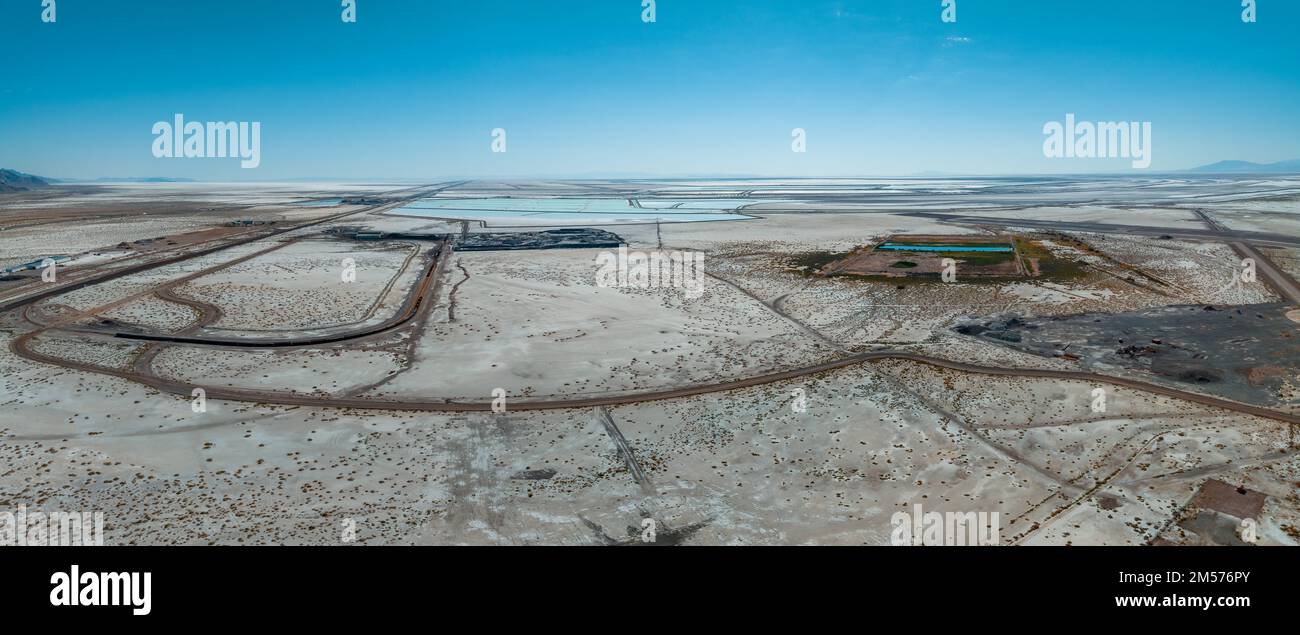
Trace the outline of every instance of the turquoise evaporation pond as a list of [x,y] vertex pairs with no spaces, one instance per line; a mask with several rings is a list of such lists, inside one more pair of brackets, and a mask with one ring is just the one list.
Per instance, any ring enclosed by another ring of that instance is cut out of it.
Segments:
[[932,252],[1011,252],[1013,248],[1006,246],[962,246],[958,245],[948,246],[928,246],[904,245],[887,243],[879,246],[876,248],[886,250]]
[[331,199],[327,199],[312,201],[293,203],[294,206],[309,207],[331,207],[336,206],[342,203],[342,198],[333,198]]
[[[714,213],[665,208],[646,209],[630,206],[626,199],[518,199],[498,197],[479,199],[426,199],[414,202],[395,210],[393,214],[464,220],[506,221],[511,220],[532,224],[545,224],[663,222],[692,222],[745,220],[753,217],[731,213]],[[737,206],[729,201],[720,201],[715,209],[730,209]]]

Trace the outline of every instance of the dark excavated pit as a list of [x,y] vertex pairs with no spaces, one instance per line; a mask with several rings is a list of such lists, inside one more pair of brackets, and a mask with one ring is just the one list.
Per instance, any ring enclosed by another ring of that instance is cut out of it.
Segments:
[[1084,369],[1102,373],[1121,373],[1183,388],[1194,387],[1198,391],[1248,403],[1271,406],[1300,404],[1300,326],[1285,316],[1292,306],[1281,302],[1241,306],[1175,306],[1118,314],[1085,314],[1051,317],[996,316],[966,320],[953,328],[958,333],[1040,356],[1076,360]]
[[598,228],[567,228],[530,232],[492,233],[474,233],[458,237],[454,246],[457,251],[490,251],[597,248],[616,249],[625,242],[622,238],[613,233]]
[[438,241],[453,239],[454,251],[497,251],[606,248],[614,250],[626,242],[616,234],[599,228],[569,228],[535,231],[472,233],[457,235],[441,233],[387,232],[374,231],[364,227],[345,226],[328,229],[324,234],[362,241],[405,240]]
[[535,470],[523,470],[512,475],[510,479],[517,480],[548,480],[554,477],[558,472],[553,469],[537,469]]

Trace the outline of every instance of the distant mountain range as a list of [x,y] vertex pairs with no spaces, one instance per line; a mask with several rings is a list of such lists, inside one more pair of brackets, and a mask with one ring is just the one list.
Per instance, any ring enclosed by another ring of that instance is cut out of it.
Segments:
[[1235,160],[1228,160],[1190,169],[1189,172],[1216,173],[1300,173],[1300,160],[1293,160],[1264,164]]
[[197,182],[195,179],[187,178],[165,177],[102,177],[95,180],[95,182],[114,183],[190,183]]
[[0,192],[11,192],[24,191],[46,187],[50,185],[49,181],[43,178],[9,169],[0,169]]
[[76,179],[59,179],[32,175],[9,169],[0,169],[0,192],[16,192],[48,187],[54,184],[75,182],[112,183],[193,183],[198,181],[190,178],[164,177],[103,177],[88,181],[83,181]]

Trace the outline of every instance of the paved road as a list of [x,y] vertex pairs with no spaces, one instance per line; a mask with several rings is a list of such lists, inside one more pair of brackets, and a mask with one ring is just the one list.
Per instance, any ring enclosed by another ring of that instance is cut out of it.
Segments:
[[1293,304],[1300,305],[1300,286],[1287,274],[1278,267],[1266,256],[1252,246],[1241,242],[1233,242],[1228,244],[1242,257],[1254,260],[1257,275],[1263,278],[1270,287],[1280,296]]
[[[1278,295],[1294,304],[1300,304],[1300,287],[1290,275],[1275,265],[1266,255],[1244,242],[1231,240],[1227,242],[1234,251],[1244,259],[1249,258],[1255,262],[1257,275],[1262,275],[1265,281]],[[1234,232],[1218,221],[1209,211],[1202,209],[1195,209],[1195,213],[1207,226],[1221,238],[1232,236]]]
[[[1294,304],[1300,304],[1300,287],[1293,278],[1274,263],[1264,254],[1245,242],[1239,241],[1228,241],[1229,246],[1244,259],[1249,258],[1255,262],[1257,275],[1262,275],[1265,281],[1278,295]],[[1210,229],[1222,236],[1230,236],[1233,232],[1217,220],[1206,210],[1197,209],[1195,212]]]

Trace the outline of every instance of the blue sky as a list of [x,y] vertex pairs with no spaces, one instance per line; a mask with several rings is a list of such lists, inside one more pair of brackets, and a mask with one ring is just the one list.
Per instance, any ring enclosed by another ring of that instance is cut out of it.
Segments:
[[[358,0],[358,22],[342,23],[340,0],[57,0],[57,23],[41,23],[41,0],[0,0],[0,166],[53,177],[150,176],[261,180],[298,177],[455,177],[735,175],[906,175],[926,171],[974,174],[1128,171],[1127,159],[1046,159],[1042,126],[1071,112],[1084,121],[1152,121],[1152,171],[1181,169],[1224,159],[1271,161],[1300,158],[1300,1],[1258,0],[1258,22],[1242,23],[1240,0],[957,0],[957,23],[941,22],[941,0],[657,0],[655,24],[643,24],[641,0]],[[156,159],[151,153],[153,122],[170,120],[175,112],[197,121],[260,121],[262,161],[257,169],[243,170],[235,159]],[[491,130],[507,130],[508,153],[491,153]],[[791,129],[807,130],[807,153],[791,153]]]

